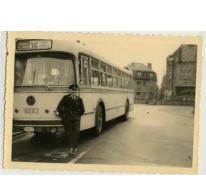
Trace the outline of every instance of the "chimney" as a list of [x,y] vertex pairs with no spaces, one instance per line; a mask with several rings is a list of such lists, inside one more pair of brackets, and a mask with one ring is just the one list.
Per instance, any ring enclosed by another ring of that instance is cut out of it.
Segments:
[[148,66],[152,71],[152,63],[148,63],[147,67]]

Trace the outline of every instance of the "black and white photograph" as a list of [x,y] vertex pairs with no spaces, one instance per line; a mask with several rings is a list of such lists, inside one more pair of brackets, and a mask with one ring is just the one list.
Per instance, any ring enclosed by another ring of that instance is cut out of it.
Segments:
[[197,172],[198,166],[199,120],[199,108],[200,98],[202,37],[189,37],[104,34],[64,33],[44,32],[8,32],[7,65],[6,69],[5,120],[4,168],[25,168],[49,170],[83,170],[116,172],[177,173],[193,174]]

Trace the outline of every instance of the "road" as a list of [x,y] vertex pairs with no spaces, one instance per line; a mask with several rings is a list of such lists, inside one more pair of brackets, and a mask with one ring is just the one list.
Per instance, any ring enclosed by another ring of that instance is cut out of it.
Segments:
[[134,109],[129,115],[128,121],[124,122],[120,120],[114,120],[107,123],[102,134],[98,137],[92,137],[89,130],[83,131],[80,133],[78,152],[75,157],[68,155],[67,140],[63,134],[59,134],[53,137],[43,137],[37,138],[31,133],[24,134],[13,138],[12,153],[12,161],[31,162],[69,163],[90,164],[130,165],[182,167],[192,167],[193,140],[194,118],[192,113],[192,107],[188,106],[164,106],[135,104]]

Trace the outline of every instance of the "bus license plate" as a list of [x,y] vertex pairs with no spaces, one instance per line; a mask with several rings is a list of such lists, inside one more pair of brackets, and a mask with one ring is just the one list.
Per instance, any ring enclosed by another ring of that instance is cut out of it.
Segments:
[[32,127],[26,127],[25,126],[24,131],[29,132],[33,132],[34,130],[34,128]]
[[25,114],[38,114],[39,113],[39,109],[37,108],[25,108],[24,111]]

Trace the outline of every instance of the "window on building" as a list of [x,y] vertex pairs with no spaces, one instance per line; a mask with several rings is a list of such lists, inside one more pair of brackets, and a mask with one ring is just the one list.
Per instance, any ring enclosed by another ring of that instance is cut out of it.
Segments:
[[188,75],[188,79],[191,79],[192,78],[192,74],[191,70],[189,70]]
[[184,79],[184,73],[182,69],[180,72],[180,79]]
[[179,58],[177,57],[175,57],[175,61],[178,62],[179,62]]
[[137,76],[142,76],[142,73],[141,72],[137,72]]
[[145,98],[146,94],[146,92],[142,92],[142,94],[143,100]]
[[150,77],[153,77],[155,75],[152,73],[150,73]]
[[184,73],[184,78],[187,79],[188,79],[188,73],[186,69]]
[[146,86],[146,82],[143,82],[143,86]]
[[155,86],[155,82],[153,80],[151,83],[151,87],[154,88]]
[[137,85],[141,85],[141,81],[137,81]]
[[141,95],[141,92],[136,92],[136,95],[139,96]]

